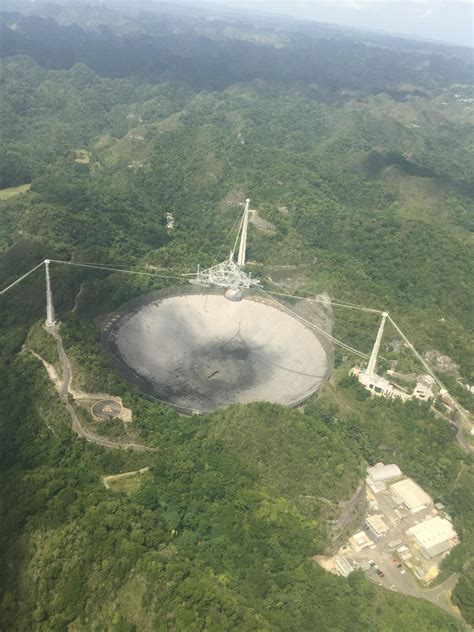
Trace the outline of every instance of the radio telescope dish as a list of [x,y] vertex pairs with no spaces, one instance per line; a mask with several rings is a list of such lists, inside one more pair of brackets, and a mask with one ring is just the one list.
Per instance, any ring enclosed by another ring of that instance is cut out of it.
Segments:
[[226,290],[226,297],[221,293],[190,293],[154,300],[145,298],[141,305],[125,311],[118,317],[113,317],[105,330],[102,340],[104,348],[125,378],[135,384],[148,396],[168,404],[183,412],[205,412],[234,403],[265,401],[291,406],[297,405],[313,394],[325,380],[330,370],[327,348],[315,333],[289,314],[256,298],[247,297],[237,300],[240,290]]

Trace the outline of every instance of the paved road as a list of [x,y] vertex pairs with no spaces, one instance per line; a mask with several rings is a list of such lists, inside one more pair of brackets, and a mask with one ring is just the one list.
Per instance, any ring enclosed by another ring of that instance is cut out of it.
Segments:
[[450,424],[454,424],[456,428],[456,439],[462,448],[466,453],[471,453],[473,450],[469,442],[466,438],[464,433],[465,429],[462,419],[456,418],[452,420],[435,408],[434,404],[431,408],[431,411],[437,416],[443,418],[446,422]]
[[406,570],[404,566],[397,568],[399,561],[395,551],[389,549],[386,539],[394,540],[399,539],[404,540],[406,530],[418,522],[424,516],[420,514],[407,514],[401,521],[395,513],[392,501],[386,492],[379,492],[376,497],[380,512],[391,533],[378,541],[373,548],[363,550],[359,552],[351,552],[347,554],[348,558],[360,563],[372,559],[385,576],[381,578],[374,569],[367,571],[367,576],[370,580],[391,590],[427,600],[454,616],[459,616],[450,603],[449,595],[459,579],[459,574],[455,573],[442,583],[436,586],[424,588],[420,586],[410,571]]
[[452,575],[441,584],[432,588],[422,588],[417,585],[415,581],[407,571],[403,575],[400,570],[390,561],[383,560],[378,563],[379,568],[384,572],[385,576],[381,580],[374,569],[367,572],[367,577],[373,582],[395,591],[415,597],[425,599],[454,616],[459,616],[453,608],[450,602],[449,594],[454,588],[459,578],[460,574],[456,573]]
[[148,452],[156,451],[156,449],[132,442],[124,442],[120,440],[115,440],[101,436],[83,427],[74,408],[68,401],[68,397],[72,374],[69,360],[63,346],[62,339],[57,326],[46,329],[56,340],[63,376],[62,385],[59,394],[71,418],[73,431],[87,441],[110,448],[131,449],[135,451]]
[[[393,561],[393,555],[376,547],[376,548],[370,551],[371,557],[385,576],[381,579],[374,568],[367,571],[367,576],[371,581],[391,590],[415,597],[428,600],[437,606],[454,616],[458,616],[450,603],[449,594],[455,586],[459,578],[460,574],[456,573],[452,575],[442,583],[431,588],[421,588],[409,571],[402,572]],[[347,556],[355,561],[359,559],[367,559],[367,553],[365,550],[363,555],[354,554]]]

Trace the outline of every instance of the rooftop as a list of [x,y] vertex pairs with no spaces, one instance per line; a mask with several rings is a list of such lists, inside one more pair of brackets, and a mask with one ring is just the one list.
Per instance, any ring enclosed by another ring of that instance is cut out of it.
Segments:
[[371,467],[367,468],[367,473],[375,483],[376,482],[384,481],[399,477],[402,473],[399,467],[395,464],[385,464],[381,462]]
[[437,516],[435,517],[426,519],[426,520],[408,529],[408,533],[414,537],[423,548],[428,549],[449,540],[455,539],[457,534],[452,525],[447,519]]
[[392,485],[390,489],[396,495],[401,498],[404,504],[411,510],[423,507],[429,505],[432,501],[429,495],[418,485],[412,479],[404,479]]
[[336,558],[335,563],[337,570],[345,577],[346,577],[353,571],[353,567],[352,566],[348,561],[346,557],[340,557]]
[[383,534],[389,531],[388,527],[382,518],[382,516],[378,514],[367,517],[366,522],[373,530],[376,534]]
[[362,549],[368,546],[373,545],[373,542],[367,535],[363,530],[353,535],[350,539],[351,544],[356,548]]
[[421,385],[426,387],[427,388],[431,389],[435,382],[435,380],[429,375],[422,374],[424,375],[419,375],[417,378],[417,385]]

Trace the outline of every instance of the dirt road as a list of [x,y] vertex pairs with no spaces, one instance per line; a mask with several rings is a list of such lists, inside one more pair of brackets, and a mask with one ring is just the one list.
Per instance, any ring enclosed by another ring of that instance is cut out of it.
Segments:
[[71,383],[72,379],[72,373],[70,363],[64,348],[58,326],[54,326],[46,329],[56,340],[57,347],[63,375],[62,381],[59,387],[59,395],[65,406],[71,419],[73,431],[90,443],[95,443],[109,448],[122,449],[129,449],[142,452],[153,452],[158,450],[133,442],[126,442],[119,439],[111,439],[97,434],[83,427],[76,412],[68,399],[68,395],[72,393]]
[[110,489],[110,484],[111,482],[135,476],[138,474],[142,474],[150,470],[149,466],[136,470],[114,475],[103,476],[102,479],[104,486],[108,489]]

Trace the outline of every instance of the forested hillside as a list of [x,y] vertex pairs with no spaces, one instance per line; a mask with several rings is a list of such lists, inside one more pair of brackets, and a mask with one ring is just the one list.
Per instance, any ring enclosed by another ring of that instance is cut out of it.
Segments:
[[[0,15],[1,56],[0,283],[2,288],[46,257],[188,273],[228,254],[223,242],[248,194],[260,220],[249,229],[249,265],[267,286],[312,293],[325,292],[334,298],[388,310],[420,350],[448,355],[456,369],[440,375],[470,411],[473,397],[460,383],[474,383],[472,334],[473,210],[472,66],[467,51],[279,19],[146,5],[134,11],[125,7],[7,3]],[[119,395],[134,412],[133,433],[156,452],[135,453],[88,444],[71,433],[68,417],[42,366],[28,350],[34,342],[55,363],[57,356],[37,325],[44,317],[44,281],[39,271],[0,299],[1,381],[0,450],[1,504],[0,629],[5,630],[458,630],[463,625],[427,602],[383,591],[357,573],[344,580],[323,572],[310,558],[331,546],[327,522],[358,486],[367,464],[390,458],[447,506],[462,542],[446,561],[445,573],[462,568],[473,553],[472,458],[461,451],[448,425],[422,404],[372,401],[340,371],[323,392],[300,412],[262,403],[235,407],[197,418],[183,418],[164,406],[151,403],[119,378],[100,351],[100,318],[134,297],[170,283],[53,266],[55,302],[66,348],[85,387]],[[335,312],[334,335],[368,352],[375,334],[375,317]],[[151,469],[128,494],[106,490],[100,477],[147,466]],[[464,573],[454,599],[472,624],[472,572]],[[348,368],[352,359],[336,354],[336,366]],[[166,212],[176,218],[172,232],[166,228]],[[317,499],[309,506],[300,499],[306,494]]]

